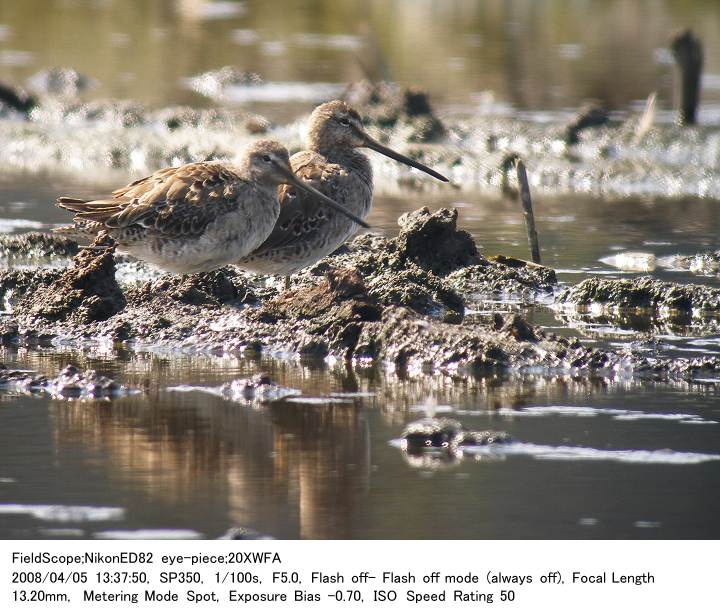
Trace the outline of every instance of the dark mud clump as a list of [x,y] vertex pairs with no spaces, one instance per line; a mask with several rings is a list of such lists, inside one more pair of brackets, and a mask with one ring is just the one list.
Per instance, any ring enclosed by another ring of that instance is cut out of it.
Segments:
[[381,308],[375,300],[369,296],[364,281],[356,269],[336,269],[327,272],[326,279],[316,286],[287,292],[265,303],[251,318],[263,323],[280,325],[284,322],[302,324],[304,332],[299,334],[296,350],[302,354],[325,356],[331,348],[337,352],[350,353],[356,344],[364,323],[378,320],[381,315]]
[[47,96],[73,98],[78,96],[93,86],[95,82],[91,79],[72,68],[68,67],[53,67],[40,71],[29,78],[27,84],[35,92]]
[[464,301],[442,276],[456,268],[481,261],[472,238],[466,232],[457,229],[457,211],[444,209],[431,213],[426,207],[399,218],[400,232],[396,238],[385,238],[367,235],[357,238],[331,256],[321,261],[310,270],[310,274],[323,274],[334,268],[353,268],[362,276],[369,296],[382,306],[403,306],[412,308],[420,313],[453,320],[460,318],[464,310]]
[[37,316],[52,321],[66,321],[83,324],[104,320],[121,311],[126,305],[125,298],[115,279],[115,266],[112,246],[102,245],[108,239],[97,239],[91,247],[83,250],[75,257],[73,267],[66,270],[50,283],[39,285],[32,294],[27,294],[19,303],[16,310],[32,316]]
[[10,85],[0,82],[0,118],[9,112],[16,112],[28,116],[31,111],[37,104],[37,99],[20,88],[14,87]]
[[384,82],[374,82],[363,80],[350,86],[342,97],[361,112],[364,123],[385,128],[402,128],[409,142],[423,143],[436,142],[446,138],[447,130],[433,110],[427,92],[414,87],[403,89],[395,84]]
[[32,232],[15,235],[0,235],[0,255],[29,257],[34,258],[39,257],[46,258],[73,257],[79,252],[77,241],[53,234]]
[[59,276],[58,272],[47,270],[30,271],[28,270],[2,270],[0,273],[0,296],[5,309],[13,308],[16,303],[25,297],[33,295],[39,287],[49,285],[57,280]]
[[566,130],[565,140],[568,145],[574,145],[580,142],[579,136],[581,132],[588,128],[596,128],[606,126],[610,123],[609,115],[606,109],[594,103],[588,103],[580,108],[577,113],[567,125]]
[[601,304],[611,310],[628,311],[707,313],[715,313],[720,311],[720,289],[701,285],[669,283],[647,277],[613,280],[593,277],[563,291],[557,298],[559,304],[582,306],[593,304]]
[[398,252],[401,257],[437,275],[445,275],[459,268],[477,264],[481,259],[473,239],[466,231],[457,229],[458,210],[441,209],[433,213],[427,207],[401,216],[398,222],[401,228],[397,241]]

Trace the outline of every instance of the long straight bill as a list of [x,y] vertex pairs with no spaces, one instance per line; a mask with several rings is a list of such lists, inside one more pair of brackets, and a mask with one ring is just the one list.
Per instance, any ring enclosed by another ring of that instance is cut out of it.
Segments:
[[288,183],[293,185],[311,194],[319,199],[357,224],[369,230],[370,226],[360,218],[349,211],[341,205],[298,178],[294,174],[289,168],[280,167]]
[[373,139],[363,132],[363,136],[365,141],[364,145],[369,148],[397,161],[422,171],[443,182],[448,182],[449,180],[444,176],[430,168],[381,144]]

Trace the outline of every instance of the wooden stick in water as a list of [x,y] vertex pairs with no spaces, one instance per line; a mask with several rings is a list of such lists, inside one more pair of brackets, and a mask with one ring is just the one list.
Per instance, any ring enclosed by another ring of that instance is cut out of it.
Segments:
[[530,191],[525,165],[521,159],[518,159],[515,164],[517,177],[520,190],[520,201],[524,212],[529,244],[533,262],[541,264],[540,248],[535,224]]
[[636,127],[633,143],[638,144],[646,134],[650,131],[654,124],[655,120],[656,98],[656,92],[652,92],[647,99],[644,111]]

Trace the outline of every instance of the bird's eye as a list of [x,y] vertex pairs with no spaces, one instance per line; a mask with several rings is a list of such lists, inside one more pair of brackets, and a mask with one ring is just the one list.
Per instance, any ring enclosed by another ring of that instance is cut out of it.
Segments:
[[269,155],[265,155],[262,157],[263,161],[267,162],[271,162],[271,157]]
[[340,124],[344,125],[345,126],[349,126],[350,124],[350,122],[348,118],[346,117],[344,117],[339,119]]

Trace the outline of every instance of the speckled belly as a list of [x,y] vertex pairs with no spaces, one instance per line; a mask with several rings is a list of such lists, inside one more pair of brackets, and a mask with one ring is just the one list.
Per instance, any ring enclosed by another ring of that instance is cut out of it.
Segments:
[[[321,208],[328,218],[315,229],[295,239],[287,245],[256,251],[234,264],[245,270],[270,275],[290,275],[315,263],[333,252],[358,230],[359,226],[334,210]],[[356,214],[364,218],[369,212],[372,201],[372,189],[363,183],[343,205]]]

